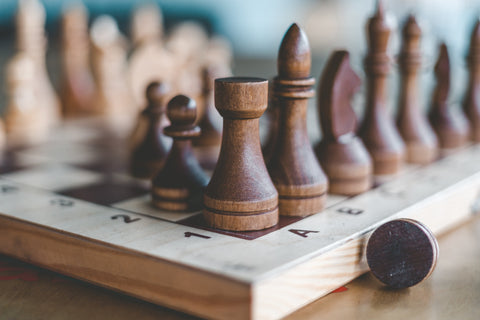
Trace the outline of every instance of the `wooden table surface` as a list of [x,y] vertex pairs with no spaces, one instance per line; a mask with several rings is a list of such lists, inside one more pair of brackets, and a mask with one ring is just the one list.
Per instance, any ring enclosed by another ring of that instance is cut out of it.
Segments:
[[[415,287],[403,290],[390,290],[384,287],[369,274],[364,275],[337,292],[320,299],[287,317],[287,319],[457,319],[480,319],[480,216],[475,218],[439,238],[440,255],[436,269],[430,278]],[[132,319],[168,319],[183,320],[196,318],[76,280],[0,255],[0,319]]]

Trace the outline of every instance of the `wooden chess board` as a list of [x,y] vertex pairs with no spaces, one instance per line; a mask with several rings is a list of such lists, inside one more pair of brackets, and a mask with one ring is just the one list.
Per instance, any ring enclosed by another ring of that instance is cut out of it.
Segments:
[[65,124],[56,131],[49,142],[35,147],[10,151],[4,156],[0,179],[0,252],[52,270],[149,301],[203,317],[217,319],[278,319],[323,296],[367,271],[364,255],[364,246],[370,232],[386,221],[401,217],[417,219],[439,234],[467,219],[479,210],[480,172],[480,146],[470,146],[425,167],[408,167],[395,178],[388,179],[367,193],[354,197],[329,196],[327,210],[306,218],[282,218],[278,226],[258,232],[227,232],[210,229],[204,223],[200,212],[186,213],[162,212],[150,206],[148,182],[132,179],[126,172],[126,147],[113,139],[103,137],[94,122],[79,121]]

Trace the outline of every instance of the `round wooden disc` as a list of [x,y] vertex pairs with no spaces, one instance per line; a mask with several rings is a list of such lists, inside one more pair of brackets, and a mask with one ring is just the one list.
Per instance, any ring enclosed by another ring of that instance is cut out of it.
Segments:
[[429,229],[418,221],[407,219],[398,219],[386,223],[375,230],[368,240],[366,253],[367,261],[371,271],[375,277],[385,284],[393,288],[406,288],[417,284],[429,276],[435,267],[436,262],[438,255],[438,244],[434,236]]

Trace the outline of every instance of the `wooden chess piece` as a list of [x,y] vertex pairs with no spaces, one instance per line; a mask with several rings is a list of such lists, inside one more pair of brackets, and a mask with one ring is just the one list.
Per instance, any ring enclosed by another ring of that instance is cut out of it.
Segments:
[[221,144],[222,136],[221,118],[214,105],[214,79],[231,75],[227,75],[218,76],[216,70],[213,68],[205,67],[203,70],[203,89],[202,100],[204,104],[203,111],[199,124],[202,130],[200,137],[194,141],[194,145],[199,146],[217,146]]
[[62,46],[62,82],[61,97],[64,116],[85,116],[93,113],[93,98],[95,87],[90,68],[90,45],[88,33],[88,15],[85,7],[79,3],[67,8],[62,15],[62,36],[61,40]]
[[397,123],[398,129],[406,145],[406,158],[407,162],[421,164],[427,164],[432,162],[438,157],[438,142],[434,132],[430,125],[419,104],[418,77],[418,71],[421,65],[420,39],[421,35],[421,30],[414,16],[410,15],[407,20],[402,33],[403,37],[402,48],[399,57],[399,65],[401,77]]
[[168,103],[167,112],[171,125],[164,129],[165,135],[173,138],[173,144],[163,168],[157,174],[152,181],[152,199],[153,205],[161,209],[176,211],[191,211],[200,210],[202,206],[202,195],[204,188],[208,182],[208,178],[203,171],[193,154],[191,139],[200,135],[200,128],[195,125],[197,114],[196,105],[195,101],[184,95],[178,95]]
[[138,141],[132,150],[130,162],[130,171],[133,176],[139,178],[147,178],[151,179],[163,166],[166,159],[172,143],[170,138],[164,135],[163,130],[169,123],[166,117],[166,97],[168,90],[168,86],[157,82],[153,82],[146,88],[146,94],[148,105],[142,112],[139,119],[139,124],[137,127],[136,138]]
[[463,104],[463,109],[470,123],[471,131],[471,139],[476,142],[480,142],[480,20],[478,20],[474,28],[471,36],[469,52],[467,58],[467,62],[469,69],[469,82],[468,87]]
[[250,78],[232,77],[232,78],[215,79],[215,106],[224,119],[222,144],[219,159],[210,182],[205,191],[204,198],[204,216],[207,222],[211,227],[228,230],[239,231],[259,230],[274,226],[278,223],[278,194],[267,171],[261,152],[259,137],[259,118],[265,111],[267,104],[268,81],[260,78]]
[[390,287],[398,289],[410,287],[415,285],[430,276],[435,267],[439,252],[438,242],[432,232],[424,225],[417,221],[409,219],[398,219],[386,223],[377,228],[370,237],[367,244],[366,253],[367,262],[372,273],[377,279]]
[[454,149],[465,145],[468,139],[469,133],[469,124],[463,113],[460,112],[456,109],[449,106],[448,99],[450,87],[450,65],[447,47],[443,42],[440,47],[440,52],[435,67],[436,86],[433,93],[431,108],[429,112],[429,120],[437,136],[439,142],[439,146],[443,153],[449,153],[448,149]]
[[136,47],[141,45],[146,42],[155,41],[160,40],[163,36],[163,18],[162,13],[160,9],[155,3],[151,2],[140,6],[135,9],[132,15],[131,22],[131,36],[133,44]]
[[279,214],[287,216],[308,216],[322,211],[325,205],[328,185],[328,180],[319,163],[312,148],[308,137],[306,117],[308,104],[308,99],[314,96],[313,86],[315,82],[314,78],[310,77],[311,61],[311,55],[307,37],[297,24],[293,24],[286,33],[280,46],[278,57],[278,75],[274,80],[274,94],[279,114],[276,143],[268,165],[268,170],[279,195]]
[[46,63],[47,40],[44,29],[46,17],[45,10],[39,0],[20,0],[16,17],[16,40],[17,50],[26,54],[31,57],[35,64],[35,76],[36,80],[33,84],[35,88],[37,98],[36,102],[43,110],[43,115],[49,123],[50,126],[57,124],[60,118],[61,105],[58,97],[49,78]]
[[18,53],[7,63],[6,73],[7,95],[7,105],[4,120],[9,146],[26,146],[41,143],[47,140],[51,127],[50,121],[45,117],[43,105],[38,103],[38,90],[36,90],[35,82],[38,81],[37,74],[35,68],[37,64],[30,56],[25,53]]
[[93,23],[90,32],[92,44],[92,61],[93,71],[96,87],[94,102],[95,102],[95,113],[102,116],[106,120],[109,127],[114,130],[118,129],[123,133],[125,128],[131,125],[131,120],[134,119],[138,109],[134,107],[133,99],[127,77],[127,61],[126,40],[119,30],[116,21],[110,16],[103,15],[96,18]]
[[[178,69],[176,61],[172,53],[166,50],[163,41],[163,19],[159,7],[153,4],[139,7],[132,16],[131,33],[134,44],[134,48],[129,59],[129,67],[128,71],[131,88],[136,105],[141,109],[147,102],[145,99],[144,90],[146,86],[153,81],[159,81],[172,87],[174,82],[175,74]],[[181,92],[172,88],[171,97]]]
[[369,50],[364,62],[367,81],[367,89],[366,112],[363,122],[359,131],[359,135],[363,140],[372,157],[374,166],[374,174],[378,175],[391,174],[397,173],[400,169],[404,159],[405,153],[405,147],[392,118],[387,109],[387,78],[390,68],[390,58],[387,53],[387,46],[391,30],[387,23],[382,2],[378,1],[377,10],[375,14],[369,21],[367,29],[368,30]]
[[361,80],[351,68],[348,51],[335,51],[330,57],[323,71],[318,89],[318,110],[323,134],[321,142],[317,146],[315,151],[319,160],[329,179],[329,192],[333,194],[354,195],[364,192],[371,188],[373,167],[371,158],[366,148],[361,140],[356,134],[357,119],[350,103],[351,99],[361,84]]

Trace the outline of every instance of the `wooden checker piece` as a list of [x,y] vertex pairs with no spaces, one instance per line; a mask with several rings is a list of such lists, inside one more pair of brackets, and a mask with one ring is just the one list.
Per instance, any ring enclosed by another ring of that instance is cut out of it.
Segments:
[[386,223],[377,228],[370,237],[368,241],[366,253],[367,261],[371,271],[375,277],[383,283],[393,288],[405,288],[413,286],[425,279],[432,273],[435,267],[439,251],[437,240],[430,230],[426,226],[419,222],[411,219],[398,219]]

